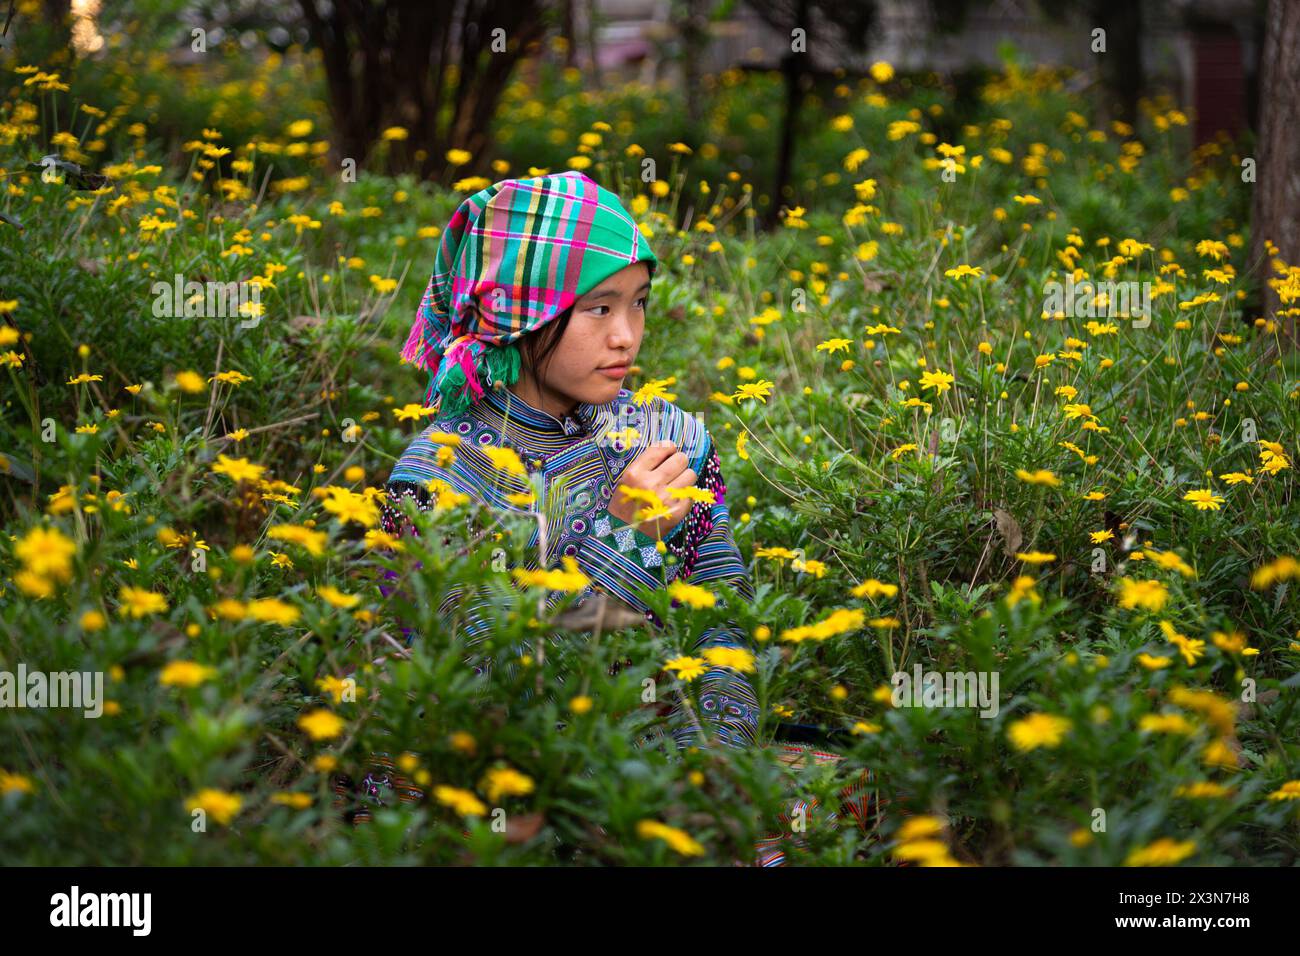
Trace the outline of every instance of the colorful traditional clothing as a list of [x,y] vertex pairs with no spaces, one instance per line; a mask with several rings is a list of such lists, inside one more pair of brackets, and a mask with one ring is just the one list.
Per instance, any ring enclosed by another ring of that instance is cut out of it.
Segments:
[[[385,529],[396,534],[410,529],[401,514],[402,502],[411,497],[421,511],[429,506],[432,486],[447,488],[505,512],[526,513],[534,509],[547,517],[547,568],[557,567],[567,555],[594,582],[578,598],[579,604],[598,590],[613,595],[645,615],[654,626],[662,624],[639,596],[638,589],[664,587],[676,579],[711,588],[725,607],[728,589],[741,600],[753,600],[752,583],[732,537],[726,492],[717,451],[704,424],[672,404],[657,398],[647,405],[638,405],[624,388],[612,402],[597,407],[583,403],[561,421],[506,390],[492,390],[460,416],[436,419],[409,446],[392,472],[382,515]],[[698,476],[697,486],[712,491],[715,503],[694,502],[687,516],[665,539],[666,554],[660,554],[654,539],[610,514],[606,509],[623,470],[653,441],[674,440]],[[757,703],[750,685],[735,671],[713,667],[704,677],[700,694],[701,718],[712,721],[722,742],[739,747],[753,742],[758,722]],[[540,475],[543,493],[536,505],[520,509],[506,497],[531,491],[525,479],[496,470],[484,447],[509,447],[518,453],[530,475]],[[439,608],[447,616],[460,609],[473,646],[489,628],[486,599],[454,588]],[[696,650],[712,646],[746,647],[746,636],[734,627],[709,628],[697,639]],[[449,467],[438,465],[439,444],[430,439],[431,434],[455,434],[460,440]],[[540,568],[540,528],[533,522],[526,569]],[[693,736],[693,728],[686,724],[673,731],[680,743]],[[557,590],[547,597],[551,607],[566,596]]]

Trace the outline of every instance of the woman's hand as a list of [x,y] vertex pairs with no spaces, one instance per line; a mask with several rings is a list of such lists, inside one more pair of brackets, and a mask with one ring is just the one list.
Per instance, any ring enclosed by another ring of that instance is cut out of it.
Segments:
[[[663,440],[647,447],[629,464],[620,477],[607,509],[609,513],[653,538],[661,540],[669,535],[688,514],[693,503],[690,498],[673,498],[666,489],[693,487],[698,479],[697,474],[687,466],[689,460],[671,440]],[[649,505],[641,501],[624,497],[621,490],[626,487],[656,492],[669,510],[670,515],[636,524],[635,515]]]

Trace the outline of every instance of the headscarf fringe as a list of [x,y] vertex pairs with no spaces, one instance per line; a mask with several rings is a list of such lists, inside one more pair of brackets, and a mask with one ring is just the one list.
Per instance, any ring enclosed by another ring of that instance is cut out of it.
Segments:
[[429,330],[429,322],[422,310],[413,324],[407,339],[401,352],[401,359],[418,367],[426,369],[430,368],[429,357],[430,348],[426,340],[426,336]]

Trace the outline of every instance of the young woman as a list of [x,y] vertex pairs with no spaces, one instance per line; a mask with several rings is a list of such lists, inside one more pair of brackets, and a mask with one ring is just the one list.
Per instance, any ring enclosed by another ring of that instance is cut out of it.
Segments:
[[[436,408],[430,423],[408,446],[390,475],[382,517],[384,530],[396,535],[416,533],[402,509],[408,499],[424,511],[446,490],[470,497],[496,511],[541,512],[527,549],[530,568],[557,568],[570,557],[592,582],[576,604],[604,591],[642,614],[653,627],[661,624],[636,592],[681,580],[708,587],[721,599],[753,600],[753,585],[732,537],[726,491],[713,438],[698,418],[659,398],[639,405],[623,384],[644,340],[649,287],[658,260],[618,197],[579,172],[499,182],[462,201],[442,238],[433,273],[402,356],[431,374],[424,405]],[[701,680],[698,719],[729,746],[752,746],[759,718],[752,686],[737,671],[713,667]],[[453,589],[439,606],[445,618],[460,614],[473,646],[491,629],[478,596]],[[540,474],[543,493],[533,504],[519,506],[509,498],[532,490],[527,481],[498,469],[491,455],[498,449],[514,450],[531,476]],[[698,637],[697,648],[748,645],[740,630],[712,627]],[[666,504],[667,515],[638,523],[645,502],[622,495],[624,489],[654,492]],[[701,728],[674,711],[671,734],[679,746],[698,739]],[[361,790],[381,800],[394,775],[381,772],[366,777]],[[709,490],[709,495],[673,495],[674,488]],[[565,595],[555,591],[547,600],[552,606]]]

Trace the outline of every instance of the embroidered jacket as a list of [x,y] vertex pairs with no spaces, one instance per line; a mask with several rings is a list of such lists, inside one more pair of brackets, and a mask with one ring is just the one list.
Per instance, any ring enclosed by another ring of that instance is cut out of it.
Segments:
[[[639,406],[625,388],[607,405],[580,404],[562,420],[533,406],[507,390],[490,390],[461,415],[436,418],[406,449],[390,476],[382,514],[383,528],[393,534],[413,532],[401,513],[402,501],[411,497],[420,511],[429,508],[439,482],[496,510],[520,513],[539,511],[546,516],[548,569],[560,566],[564,556],[572,557],[593,583],[578,598],[579,604],[597,589],[614,595],[641,612],[657,627],[661,623],[636,593],[637,587],[663,587],[677,579],[710,588],[725,608],[729,590],[739,600],[753,600],[753,585],[733,538],[719,456],[704,423],[661,398]],[[687,457],[699,487],[713,491],[715,504],[696,502],[663,543],[677,561],[666,562],[651,537],[608,513],[607,507],[623,470],[653,441],[670,438]],[[749,684],[735,671],[712,667],[703,677],[699,697],[704,719],[715,722],[719,738],[733,747],[753,743],[757,724],[757,702]],[[490,596],[466,593],[459,586],[448,593],[439,608],[444,616],[459,608],[466,616],[471,645],[491,630]],[[498,471],[482,449],[490,445],[515,449],[531,477],[540,473],[543,494],[533,506],[512,505],[507,496],[534,490],[524,479]],[[696,640],[696,651],[713,646],[747,646],[745,635],[733,626],[709,628]],[[453,460],[444,467],[437,462],[441,446],[428,438],[435,432],[460,436]],[[525,568],[540,568],[540,527],[533,521]],[[678,743],[688,743],[695,731],[688,725],[673,730]],[[553,591],[547,605],[554,606],[564,595]]]

